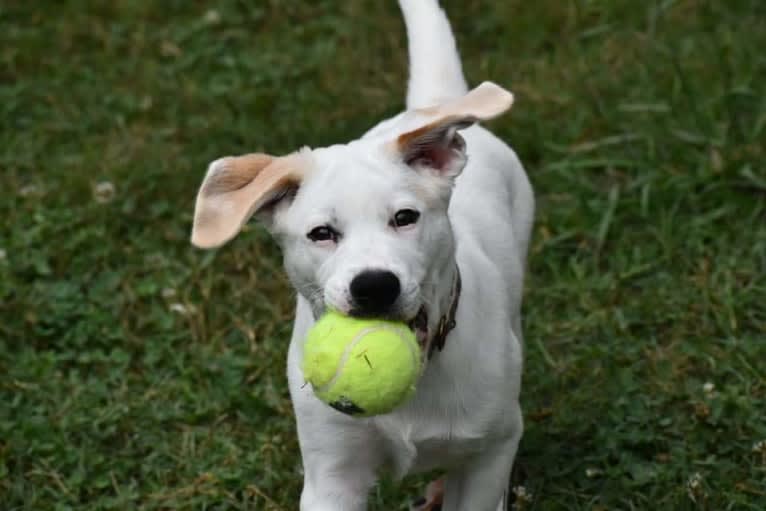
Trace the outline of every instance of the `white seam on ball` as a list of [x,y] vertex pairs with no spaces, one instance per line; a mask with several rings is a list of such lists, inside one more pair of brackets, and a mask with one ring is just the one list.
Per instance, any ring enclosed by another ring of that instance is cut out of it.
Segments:
[[413,362],[413,367],[417,366],[417,361],[416,354],[413,350],[411,345],[406,340],[406,336],[409,332],[400,328],[382,324],[368,327],[359,332],[346,347],[343,353],[333,376],[329,381],[320,387],[314,389],[319,392],[328,391],[336,382],[349,358],[354,347],[367,335],[375,332],[379,330],[385,330],[397,334],[399,340],[405,344],[410,352]]

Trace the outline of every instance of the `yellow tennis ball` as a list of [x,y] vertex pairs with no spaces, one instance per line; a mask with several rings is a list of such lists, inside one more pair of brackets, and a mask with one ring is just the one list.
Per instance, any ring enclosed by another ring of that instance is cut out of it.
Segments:
[[383,414],[391,411],[412,396],[420,370],[420,349],[414,334],[405,324],[391,321],[353,318],[331,311],[324,315],[309,332],[304,347],[303,371],[305,379],[311,384],[317,397],[334,408],[349,415],[363,417]]

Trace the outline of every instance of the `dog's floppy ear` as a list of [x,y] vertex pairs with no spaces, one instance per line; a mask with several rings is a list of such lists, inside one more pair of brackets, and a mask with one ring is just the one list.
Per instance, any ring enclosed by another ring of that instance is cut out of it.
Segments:
[[463,96],[440,105],[416,110],[415,114],[424,119],[425,124],[418,128],[400,135],[396,141],[397,149],[404,162],[415,168],[429,168],[446,177],[453,177],[458,175],[466,163],[465,143],[458,130],[466,128],[479,121],[488,120],[506,112],[513,103],[513,94],[492,82],[485,82]]
[[308,164],[301,152],[282,157],[274,157],[266,154],[254,153],[241,156],[222,158],[211,163],[197,196],[191,240],[194,245],[201,248],[214,248],[227,242],[239,232],[242,226],[253,214],[283,198],[290,190],[299,186],[305,174]]

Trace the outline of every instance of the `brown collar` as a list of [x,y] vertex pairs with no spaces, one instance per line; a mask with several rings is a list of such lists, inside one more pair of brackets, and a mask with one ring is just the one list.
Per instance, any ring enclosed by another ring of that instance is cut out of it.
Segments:
[[429,360],[433,355],[436,347],[441,352],[444,348],[447,336],[456,326],[456,316],[461,290],[461,278],[459,269],[456,265],[451,297],[451,302],[448,311],[440,319],[437,325],[436,331],[430,343],[428,356]]

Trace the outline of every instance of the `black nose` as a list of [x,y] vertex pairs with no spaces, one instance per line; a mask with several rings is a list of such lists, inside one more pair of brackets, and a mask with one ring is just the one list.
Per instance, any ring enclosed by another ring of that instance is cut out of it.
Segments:
[[354,277],[350,285],[350,291],[355,305],[354,309],[356,313],[363,315],[376,314],[385,312],[392,306],[399,296],[401,289],[399,280],[393,272],[378,270],[366,270]]

